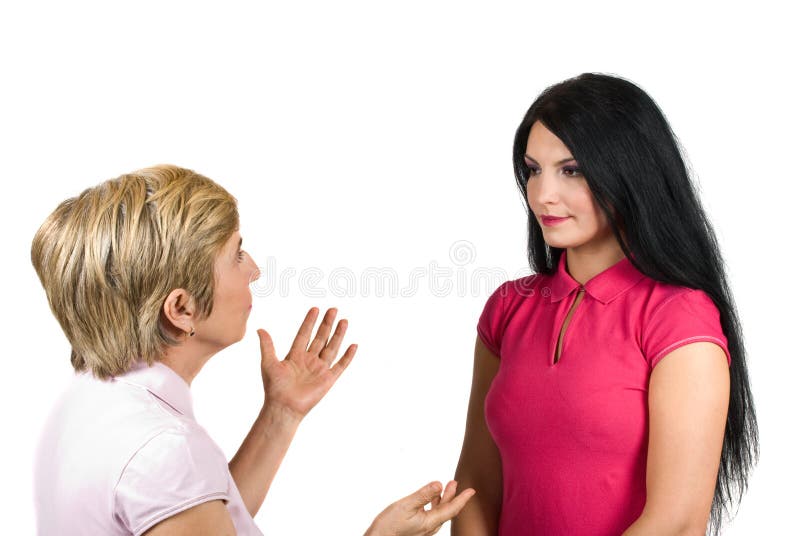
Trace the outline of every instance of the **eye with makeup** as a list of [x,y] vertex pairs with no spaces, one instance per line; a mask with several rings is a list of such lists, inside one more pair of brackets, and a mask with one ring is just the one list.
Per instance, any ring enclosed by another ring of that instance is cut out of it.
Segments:
[[[561,170],[566,176],[571,177],[577,177],[582,175],[582,174],[579,168],[575,166],[564,166]],[[526,166],[528,169],[528,174],[529,178],[536,175],[541,171],[538,166],[529,162],[526,162]]]
[[238,259],[240,263],[244,258],[244,250],[240,249],[238,252]]

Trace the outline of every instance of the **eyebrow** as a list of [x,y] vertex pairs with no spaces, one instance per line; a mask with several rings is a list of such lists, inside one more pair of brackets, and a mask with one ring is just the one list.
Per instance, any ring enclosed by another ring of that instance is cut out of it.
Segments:
[[[575,158],[573,157],[569,157],[556,162],[556,165],[558,165],[575,160]],[[538,164],[538,162],[533,158],[526,154],[525,153],[524,157],[534,163]]]

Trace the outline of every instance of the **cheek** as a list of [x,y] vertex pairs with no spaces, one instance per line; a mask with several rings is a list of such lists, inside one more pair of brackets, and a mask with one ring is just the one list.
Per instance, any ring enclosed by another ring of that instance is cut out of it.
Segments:
[[574,211],[579,213],[584,217],[595,218],[599,215],[602,215],[602,211],[593,196],[586,183],[573,185],[569,193],[570,203]]
[[534,200],[536,196],[535,185],[535,181],[528,181],[526,185],[526,196],[529,207],[533,210]]

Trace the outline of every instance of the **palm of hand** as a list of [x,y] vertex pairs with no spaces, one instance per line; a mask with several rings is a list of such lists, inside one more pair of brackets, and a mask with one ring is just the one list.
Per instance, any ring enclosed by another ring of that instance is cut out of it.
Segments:
[[265,404],[278,406],[300,417],[305,416],[325,395],[351,361],[358,345],[350,345],[339,361],[333,364],[347,328],[347,320],[340,320],[332,337],[328,339],[336,314],[336,309],[328,309],[314,339],[309,342],[318,313],[318,308],[312,308],[305,317],[289,352],[284,360],[278,360],[271,338],[265,330],[258,330],[261,344],[261,366],[265,395]]
[[[394,503],[380,513],[364,536],[429,536],[438,532],[442,524],[456,516],[476,491],[470,487],[456,495],[457,485],[456,481],[449,481],[445,487],[444,491],[440,497],[441,487],[440,482],[433,482],[425,486],[414,493]],[[425,505],[431,505],[428,510]]]

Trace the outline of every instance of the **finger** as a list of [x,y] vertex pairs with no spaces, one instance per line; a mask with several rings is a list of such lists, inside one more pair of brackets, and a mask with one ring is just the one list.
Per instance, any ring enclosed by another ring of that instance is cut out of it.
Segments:
[[441,502],[446,503],[451,501],[455,497],[457,488],[457,481],[450,481],[445,485],[444,491],[442,495]]
[[471,488],[467,488],[447,503],[442,502],[437,508],[427,513],[429,522],[433,525],[439,525],[453,518],[461,511],[468,501],[475,494],[475,490]]
[[273,342],[270,335],[264,329],[258,329],[257,333],[259,337],[262,366],[267,367],[271,366],[278,361]]
[[300,327],[291,347],[291,352],[305,352],[308,345],[319,310],[318,308],[312,307],[308,312]]
[[335,379],[337,379],[348,366],[352,360],[357,350],[358,346],[357,344],[351,344],[345,353],[339,360],[331,369]]
[[319,355],[329,366],[335,359],[348,327],[348,321],[345,319],[341,319],[338,323],[333,335],[329,342],[322,350]]
[[327,343],[337,312],[337,308],[329,308],[326,312],[314,338],[308,348],[308,352],[316,356],[318,356]]
[[415,512],[429,503],[436,497],[438,497],[442,489],[440,482],[434,481],[424,486],[415,492],[400,501],[403,505],[405,510],[411,512]]

